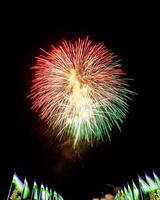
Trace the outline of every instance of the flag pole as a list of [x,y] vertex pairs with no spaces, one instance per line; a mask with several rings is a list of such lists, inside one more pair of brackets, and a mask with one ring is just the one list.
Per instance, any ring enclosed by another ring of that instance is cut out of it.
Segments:
[[7,198],[7,200],[9,200],[10,195],[12,187],[12,180],[11,182],[9,192]]
[[10,195],[12,187],[12,182],[15,174],[16,174],[15,171],[10,185],[9,192],[7,198],[7,200],[9,200]]
[[140,196],[142,200],[144,200],[142,193],[142,191],[141,186],[139,181],[138,180],[139,184],[138,184]]
[[[32,200],[33,196],[33,189],[32,187],[31,199]],[[34,185],[33,186],[34,188]]]
[[[40,187],[39,196],[38,200],[40,200],[41,192],[41,185]],[[41,184],[42,186],[42,181]]]
[[25,188],[25,183],[26,185],[25,179],[26,181],[26,175],[24,179],[23,189],[21,195],[21,200],[22,200]]
[[31,199],[32,200],[33,196],[33,190],[32,188]]

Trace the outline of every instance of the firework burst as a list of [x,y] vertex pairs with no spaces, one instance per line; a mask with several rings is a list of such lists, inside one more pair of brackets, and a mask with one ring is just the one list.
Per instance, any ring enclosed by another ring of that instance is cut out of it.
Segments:
[[134,94],[127,87],[125,80],[125,73],[121,68],[121,66],[117,60],[115,55],[109,52],[109,51],[104,45],[100,43],[96,45],[93,44],[88,37],[85,39],[79,39],[73,42],[63,41],[58,47],[52,46],[48,52],[43,50],[42,49],[43,54],[36,58],[37,62],[35,66],[31,67],[34,69],[34,76],[30,94],[29,96],[32,101],[32,109],[39,113],[41,119],[46,121],[49,126],[53,129],[58,129],[58,135],[63,136],[71,136],[74,140],[74,146],[78,144],[81,140],[91,142],[93,138],[98,140],[103,139],[105,135],[109,136],[113,126],[120,128],[120,125],[123,121],[128,110],[128,101],[130,94]]

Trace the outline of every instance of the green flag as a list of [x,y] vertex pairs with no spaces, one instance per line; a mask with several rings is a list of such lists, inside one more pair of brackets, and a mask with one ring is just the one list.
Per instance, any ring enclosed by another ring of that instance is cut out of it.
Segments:
[[33,190],[33,200],[38,200],[38,187],[36,181],[34,179]]
[[153,172],[154,179],[157,184],[159,187],[160,189],[160,181],[159,177],[154,173],[156,172]]
[[57,192],[54,190],[53,196],[54,198],[54,200],[58,200]]
[[133,190],[133,194],[134,200],[139,200],[140,194],[138,189],[136,185],[132,179]]
[[58,200],[64,200],[62,196],[59,194],[58,195]]
[[128,195],[130,200],[134,200],[133,195],[131,188],[129,184],[127,184]]
[[148,184],[140,177],[138,177],[139,183],[140,183],[140,187],[143,193],[146,194],[150,191],[150,188]]
[[52,190],[50,187],[49,198],[49,200],[52,200],[52,194],[53,196]]
[[123,190],[121,188],[120,194],[121,192],[121,199],[124,200],[125,198],[125,194]]
[[23,194],[22,198],[24,199],[28,199],[28,198],[30,195],[30,191],[27,180],[26,179],[25,177],[23,188]]
[[[154,173],[156,172],[153,172],[154,179],[154,183],[158,186],[156,188],[155,186],[151,188],[155,188],[155,190],[152,190],[150,193],[150,195],[151,199],[156,200],[160,200],[160,181],[159,177]],[[151,183],[150,184],[151,186]]]
[[128,191],[127,191],[126,187],[124,187],[124,191],[125,197],[127,200],[129,199]]
[[120,191],[118,191],[115,197],[115,200],[121,200],[121,196]]
[[45,189],[43,184],[41,184],[40,192],[39,196],[40,194],[40,200],[45,200],[45,192],[46,194]]
[[14,184],[18,191],[19,192],[21,193],[23,189],[23,184],[21,180],[20,180],[16,174],[17,173],[15,173],[12,180],[12,184]]
[[150,191],[153,191],[158,189],[158,184],[155,182],[146,174],[145,176],[146,180],[150,187]]
[[49,190],[47,186],[46,185],[45,194],[45,200],[49,200]]
[[150,200],[149,191],[150,193],[150,187],[142,178],[138,177],[139,182],[140,186],[140,190],[142,199],[145,200]]

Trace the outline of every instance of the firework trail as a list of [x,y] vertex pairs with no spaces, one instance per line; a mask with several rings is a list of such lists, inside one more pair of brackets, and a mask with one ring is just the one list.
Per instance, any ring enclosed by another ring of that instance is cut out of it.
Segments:
[[128,110],[128,101],[130,94],[134,94],[126,87],[128,87],[125,81],[125,73],[122,69],[114,54],[110,53],[108,49],[102,44],[93,45],[88,37],[85,39],[79,39],[73,42],[64,41],[58,46],[51,46],[49,52],[42,50],[43,54],[36,58],[37,62],[35,66],[33,66],[34,72],[33,82],[29,97],[32,101],[32,109],[39,113],[41,119],[46,121],[49,126],[54,130],[54,129],[58,130],[58,135],[63,136],[71,136],[74,140],[74,146],[78,144],[81,141],[86,141],[89,143],[94,139],[99,140],[103,140],[104,136],[110,134],[113,126],[120,128],[120,125],[123,121]]

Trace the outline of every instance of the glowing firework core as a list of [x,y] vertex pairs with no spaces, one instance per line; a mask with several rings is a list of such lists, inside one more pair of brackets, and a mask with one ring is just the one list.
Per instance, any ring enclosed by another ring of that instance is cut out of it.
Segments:
[[92,100],[91,100],[89,92],[90,92],[90,87],[89,89],[88,85],[82,83],[81,81],[82,79],[78,73],[73,69],[70,70],[69,80],[69,84],[71,88],[71,93],[69,97],[69,103],[67,112],[68,120],[67,118],[68,124],[69,124],[74,127],[75,127],[76,131],[76,136],[75,134],[76,140],[76,142],[78,138],[77,136],[81,134],[81,127],[85,125],[86,122],[89,126],[90,125],[91,117],[95,116],[94,115],[92,107]]
[[70,82],[70,86],[72,87],[72,91],[69,100],[70,104],[70,108],[74,107],[73,108],[73,112],[75,109],[75,113],[73,113],[73,116],[77,118],[77,120],[81,121],[86,120],[90,116],[88,111],[89,111],[88,109],[91,102],[91,100],[89,96],[89,87],[87,85],[80,83],[78,79],[77,78],[76,73],[74,69],[71,69],[71,72],[69,80]]
[[113,125],[117,126],[120,129],[119,123],[122,123],[128,110],[128,106],[127,102],[129,94],[134,94],[126,88],[127,84],[122,76],[126,74],[120,69],[121,65],[115,60],[115,56],[109,52],[103,44],[92,45],[90,40],[87,38],[83,40],[79,39],[73,43],[65,41],[57,47],[51,46],[50,52],[45,52],[45,54],[37,58],[37,64],[33,68],[35,71],[30,97],[33,101],[32,105],[32,109],[39,111],[40,117],[46,121],[52,129],[58,128],[59,132],[59,135],[70,135],[74,140],[74,146],[82,139],[89,142],[94,138],[98,140],[103,138],[104,135],[109,135]]

